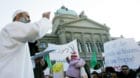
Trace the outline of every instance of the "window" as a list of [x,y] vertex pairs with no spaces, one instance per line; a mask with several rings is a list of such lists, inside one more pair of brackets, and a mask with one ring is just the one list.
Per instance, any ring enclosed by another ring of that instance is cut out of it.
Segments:
[[98,41],[97,40],[96,45],[97,47],[99,52],[104,52],[103,43]]
[[100,42],[99,45],[101,52],[104,52],[103,43]]
[[86,50],[88,52],[92,52],[92,46],[90,42],[86,42],[86,46],[85,44]]
[[99,42],[96,42],[96,47],[97,45],[98,52],[101,52]]
[[78,42],[78,48],[79,52],[82,52],[82,43],[80,42]]
[[96,46],[95,48],[94,43],[90,43],[91,47],[91,51],[94,52],[96,51]]

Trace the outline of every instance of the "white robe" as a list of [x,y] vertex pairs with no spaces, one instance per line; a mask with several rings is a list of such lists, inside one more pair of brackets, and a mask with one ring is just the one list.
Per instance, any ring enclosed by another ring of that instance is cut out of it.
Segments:
[[28,46],[28,42],[37,40],[38,39],[44,36],[48,31],[51,27],[52,26],[51,22],[47,19],[46,18],[42,18],[41,20],[35,23],[26,23],[16,22],[18,21],[9,24],[2,29],[0,33],[0,78],[34,78],[33,71],[33,69],[30,54]]

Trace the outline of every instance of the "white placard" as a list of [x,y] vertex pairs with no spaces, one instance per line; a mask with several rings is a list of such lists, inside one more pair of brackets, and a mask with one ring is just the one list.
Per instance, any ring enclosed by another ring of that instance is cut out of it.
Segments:
[[76,53],[79,58],[79,54],[77,46],[77,40],[74,40],[70,42],[69,43],[60,45],[52,44],[48,44],[48,48],[44,51],[48,51],[53,50],[55,51],[49,53],[50,59],[50,60],[54,60],[59,62],[63,62],[64,67],[64,71],[66,71],[68,67],[68,65],[66,61],[66,57],[70,57],[70,56],[73,52],[77,52]]
[[105,59],[105,66],[112,66],[116,68],[117,69],[121,68],[119,67],[123,65],[127,65],[131,68],[134,69],[138,68],[139,64],[140,66],[140,60],[139,62],[140,56],[140,48],[136,42],[132,39],[118,39],[116,40],[110,41],[105,43],[104,45]]
[[51,60],[62,61],[64,61],[66,58],[67,57],[71,55],[71,53],[75,51],[79,58],[79,55],[77,45],[77,41],[75,40],[72,41],[66,44],[60,45],[52,44],[48,44],[48,46],[47,50],[56,50],[54,51],[50,53],[49,52],[50,58]]

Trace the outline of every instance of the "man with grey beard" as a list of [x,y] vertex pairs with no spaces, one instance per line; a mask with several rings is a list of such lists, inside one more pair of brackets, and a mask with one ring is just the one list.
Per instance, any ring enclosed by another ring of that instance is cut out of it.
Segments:
[[0,78],[34,78],[33,72],[33,68],[30,55],[29,49],[28,42],[33,42],[41,38],[46,35],[48,30],[50,29],[52,25],[50,21],[49,20],[50,16],[50,12],[47,12],[43,13],[42,18],[42,19],[34,23],[29,23],[30,21],[30,17],[28,13],[28,12],[21,10],[17,10],[13,15],[13,22],[7,25],[1,30],[0,35],[0,54]]

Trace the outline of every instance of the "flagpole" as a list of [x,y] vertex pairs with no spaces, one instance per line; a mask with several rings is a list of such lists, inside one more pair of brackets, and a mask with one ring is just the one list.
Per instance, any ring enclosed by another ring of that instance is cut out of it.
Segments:
[[48,51],[40,52],[36,54],[33,56],[31,56],[31,59],[34,60],[40,57],[42,57],[50,53],[51,52],[56,51],[54,50],[50,50]]

